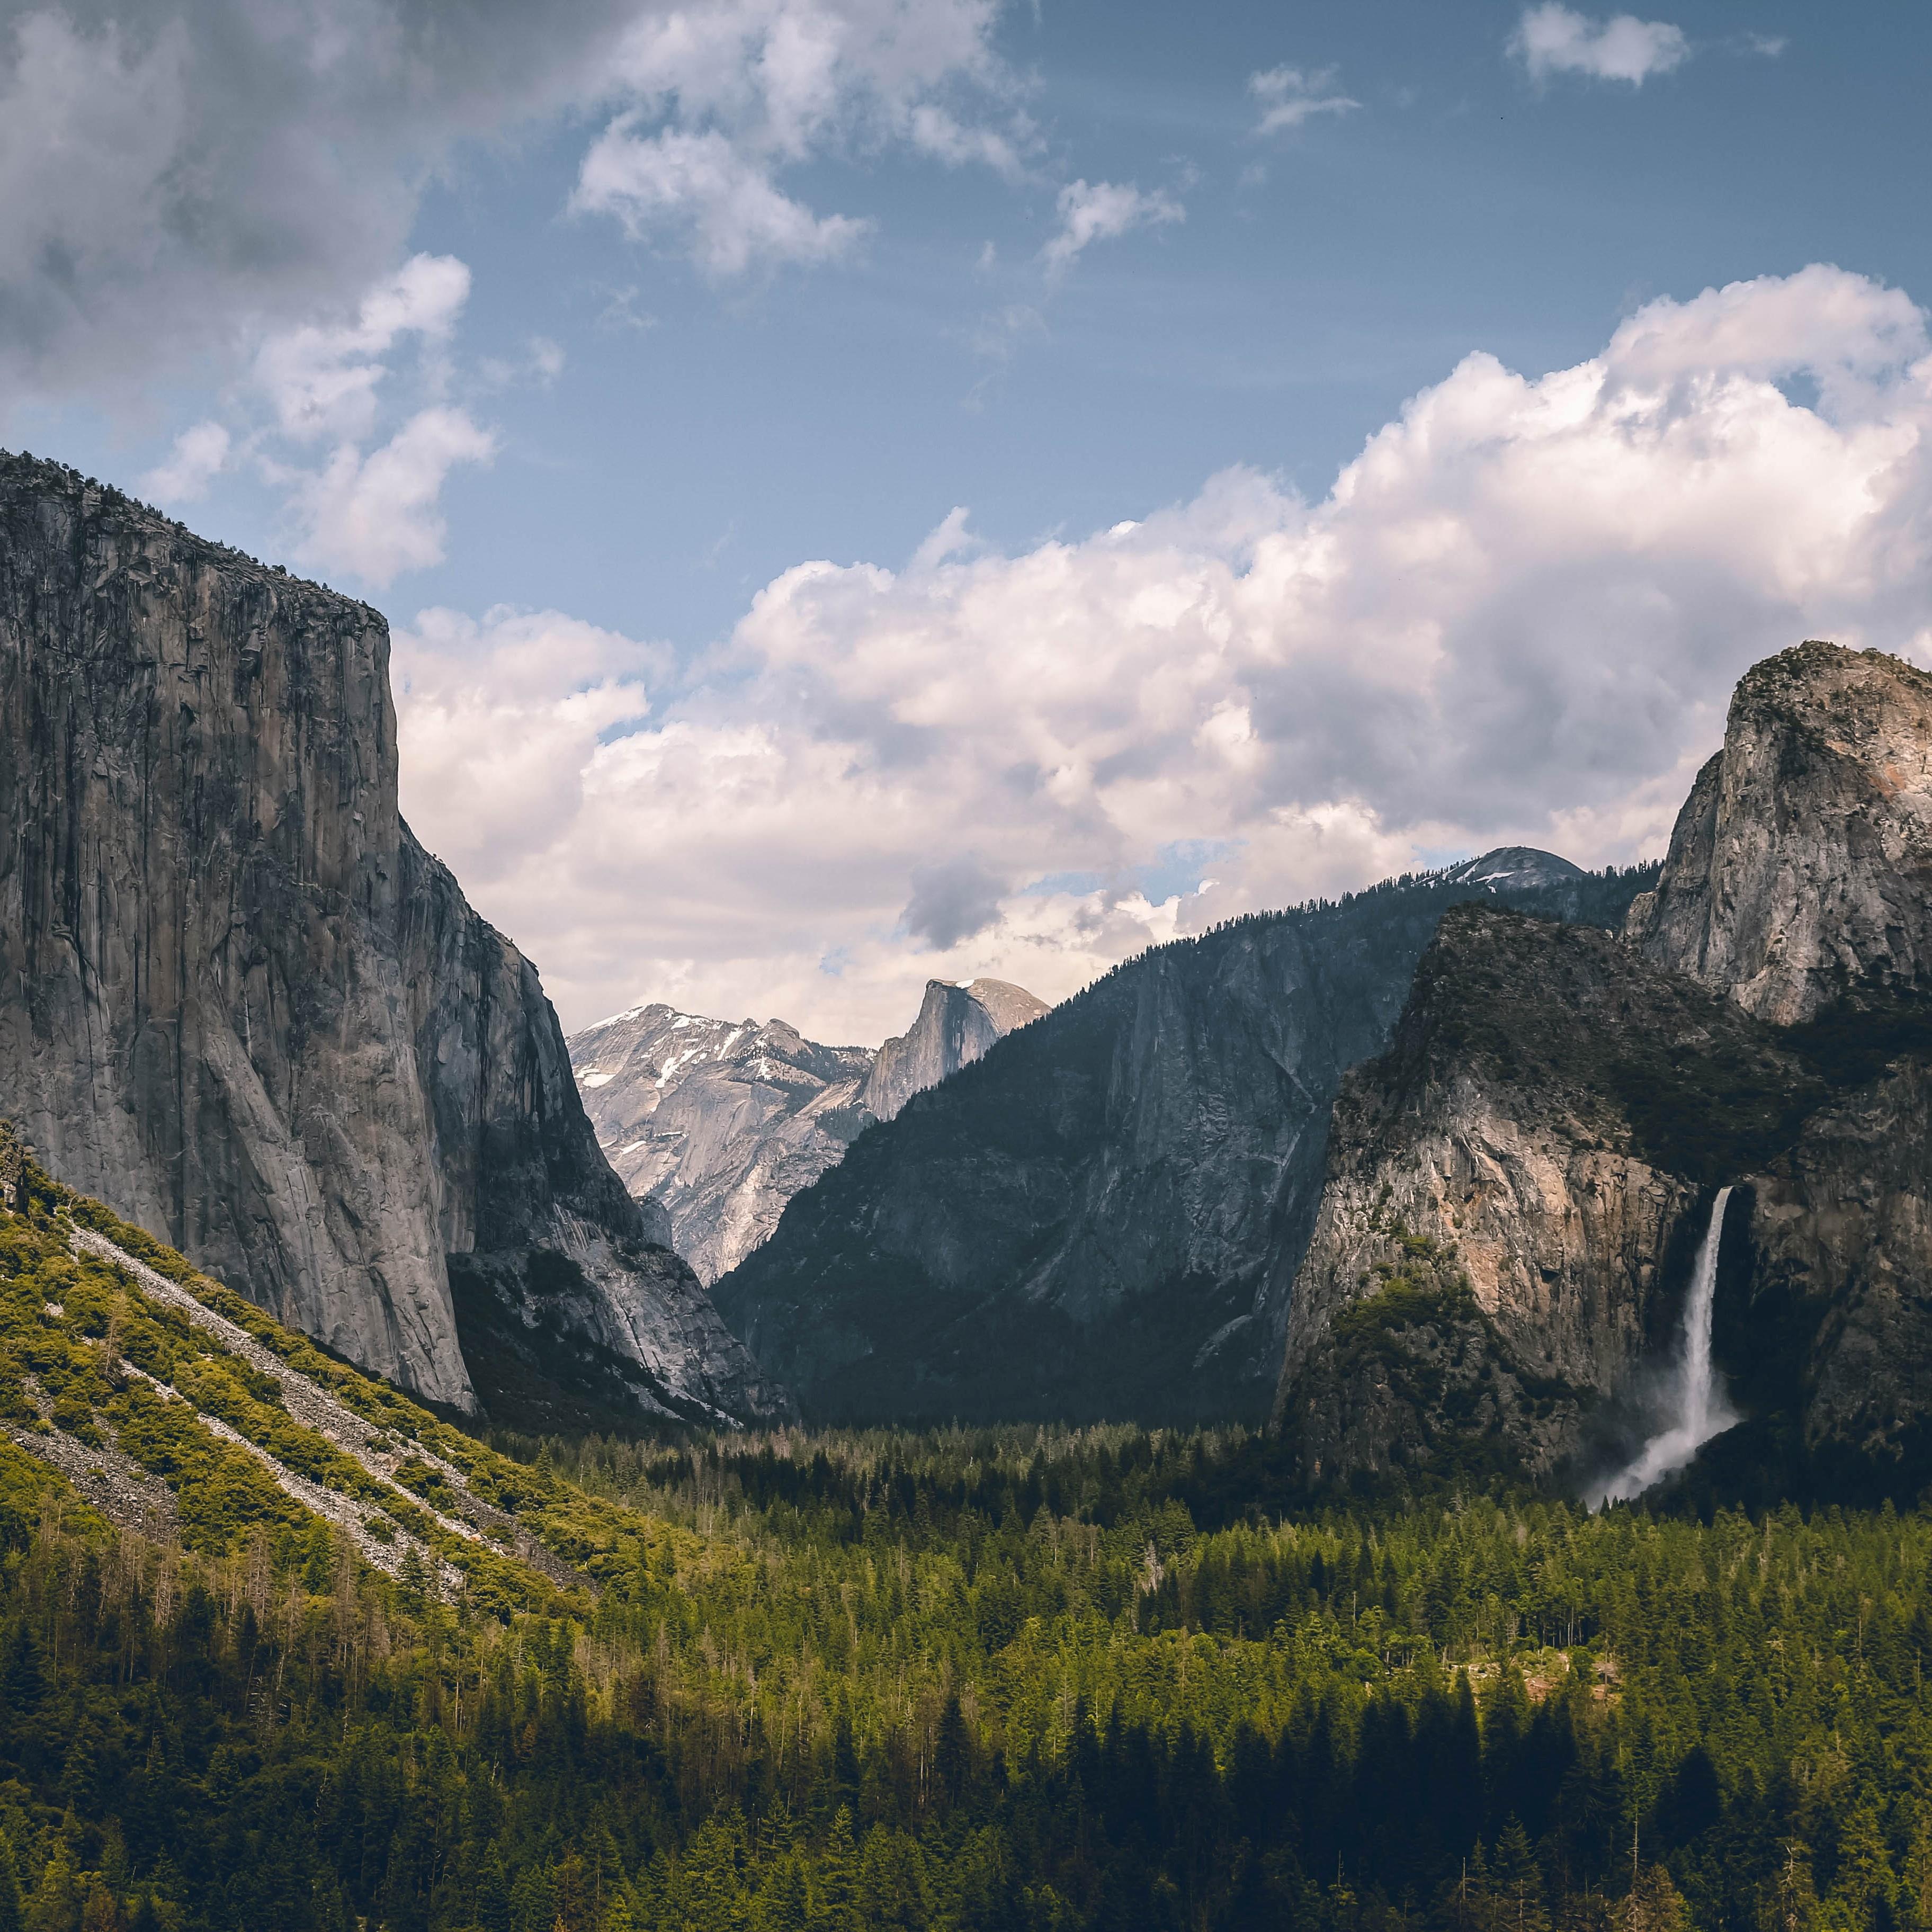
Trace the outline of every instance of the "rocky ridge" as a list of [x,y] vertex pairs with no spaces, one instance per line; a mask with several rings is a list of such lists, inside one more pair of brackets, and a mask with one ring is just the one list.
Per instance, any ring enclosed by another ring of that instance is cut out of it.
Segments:
[[933,1087],[982,1057],[998,1040],[1048,1011],[1046,1004],[1016,985],[981,977],[962,987],[940,980],[928,980],[916,1020],[907,1034],[889,1039],[879,1048],[860,1102],[878,1120],[896,1118],[914,1094]]
[[370,608],[196,538],[167,519],[56,466],[10,456],[0,469],[0,1095],[58,1178],[104,1200],[287,1322],[428,1399],[462,1408],[485,1402],[533,1422],[554,1412],[560,1373],[610,1406],[718,1420],[781,1413],[782,1406],[605,1162],[575,1091],[560,1031],[530,962],[477,915],[399,818],[386,627]]
[[568,1045],[590,1116],[610,1162],[634,1196],[665,1212],[670,1243],[706,1283],[717,1280],[770,1235],[788,1201],[836,1162],[865,1126],[897,1114],[910,1096],[978,1059],[996,1040],[1047,1010],[1043,1004],[1018,987],[982,978],[964,988],[929,981],[914,1028],[877,1049],[819,1046],[782,1022],[724,1023],[656,1004],[634,1008],[572,1035]]
[[632,1010],[572,1035],[568,1044],[586,1109],[611,1166],[633,1195],[658,1204],[667,1217],[669,1242],[705,1282],[714,1281],[770,1234],[788,1200],[836,1162],[870,1118],[860,1099],[875,1057],[868,1048],[820,1046],[782,1022],[725,1023],[653,1004]]
[[1626,937],[1650,958],[1725,992],[1750,1012],[1781,1025],[1809,1019],[1854,989],[1932,984],[1932,676],[1892,656],[1811,641],[1760,662],[1738,682],[1729,710],[1724,746],[1701,770],[1677,820],[1659,886],[1633,904]]
[[1698,1478],[1760,1497],[1807,1487],[1911,1495],[1932,1474],[1932,1118],[1928,1113],[1932,1032],[1918,860],[1932,724],[1924,676],[1892,659],[1810,644],[1756,667],[1738,686],[1724,751],[1705,768],[1678,821],[1657,890],[1634,902],[1625,943],[1472,907],[1449,915],[1424,961],[1390,1052],[1352,1072],[1337,1097],[1317,1225],[1295,1284],[1275,1419],[1300,1479],[1310,1484],[1496,1465],[1578,1482],[1647,1432],[1652,1372],[1674,1349],[1692,1256],[1720,1184],[1734,1184],[1720,1252],[1714,1348],[1746,1421],[1703,1450]]
[[716,1286],[718,1305],[768,1370],[794,1388],[808,1416],[826,1420],[1203,1419],[1265,1416],[1282,1358],[1290,1282],[1313,1220],[1330,1102],[1344,1069],[1385,1046],[1418,958],[1444,910],[1462,900],[1496,897],[1571,916],[1618,924],[1645,877],[1588,875],[1542,854],[1548,880],[1520,891],[1432,874],[1394,881],[1341,902],[1255,917],[1148,952],[1016,1033],[853,1144],[843,1160],[789,1204],[772,1238]]

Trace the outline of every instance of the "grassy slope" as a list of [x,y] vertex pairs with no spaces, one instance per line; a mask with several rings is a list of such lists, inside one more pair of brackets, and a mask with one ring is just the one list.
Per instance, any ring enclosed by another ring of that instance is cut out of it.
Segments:
[[[20,1211],[0,1214],[0,1514],[34,1516],[55,1495],[76,1510],[150,1533],[172,1534],[197,1554],[217,1556],[265,1537],[278,1567],[301,1548],[350,1538],[365,1561],[392,1574],[435,1577],[490,1612],[583,1614],[606,1580],[647,1568],[681,1533],[498,1454],[380,1381],[334,1359],[98,1202],[72,1193],[28,1165]],[[86,1245],[92,1235],[131,1263]]]

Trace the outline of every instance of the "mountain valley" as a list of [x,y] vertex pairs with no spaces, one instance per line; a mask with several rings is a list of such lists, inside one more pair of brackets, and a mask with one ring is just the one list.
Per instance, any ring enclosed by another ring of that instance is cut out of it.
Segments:
[[1047,1010],[1031,994],[1003,982],[981,978],[964,987],[929,981],[913,1028],[874,1050],[818,1046],[780,1021],[728,1024],[654,1004],[635,1008],[573,1034],[567,1042],[586,1109],[608,1158],[633,1195],[666,1214],[671,1244],[709,1285],[770,1237],[789,1199],[837,1162],[865,1126],[895,1117],[914,1093],[937,1084],[980,1057],[1000,1037]]

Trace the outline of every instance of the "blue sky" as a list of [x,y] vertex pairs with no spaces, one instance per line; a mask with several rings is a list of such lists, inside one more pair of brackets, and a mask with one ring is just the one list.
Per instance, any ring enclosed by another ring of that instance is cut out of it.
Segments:
[[[1918,652],[1923,572],[1893,541],[1875,578],[1869,529],[1786,580],[1760,494],[1767,475],[1871,496],[1876,422],[1916,436],[1929,28],[1911,9],[1667,5],[1630,15],[1522,5],[1005,6],[962,0],[748,0],[671,13],[606,1],[556,10],[550,34],[476,0],[454,58],[409,6],[306,0],[301,48],[247,0],[209,0],[170,16],[9,7],[16,104],[62,101],[0,155],[21,196],[56,152],[97,152],[0,246],[0,364],[11,395],[6,440],[148,489],[197,527],[373,598],[398,626],[407,808],[508,929],[554,935],[534,949],[572,1019],[647,996],[876,1037],[927,974],[999,970],[1057,997],[1119,952],[1232,910],[1361,881],[1411,858],[1520,836],[1597,862],[1654,848],[1742,664],[1807,626]],[[1485,463],[1521,430],[1502,390],[1450,382],[1472,351],[1530,380],[1594,364],[1660,302],[1675,382],[1746,386],[1652,424],[1651,454],[1736,426],[1746,392],[1768,442],[1734,447],[1701,552],[1640,525],[1682,467],[1518,548]],[[221,140],[196,230],[234,227],[199,261],[155,190],[144,231],[118,214],[241,87],[272,100],[279,76],[294,129]],[[1485,574],[1385,611],[1370,593],[1432,521],[1461,520]],[[1408,436],[1380,522],[1330,493],[1367,442],[1434,395],[1461,439]],[[1130,590],[1100,542],[1124,520],[1162,552]],[[52,238],[82,265],[62,311],[34,280]],[[940,879],[988,920],[920,926]],[[802,95],[783,76],[800,44],[839,50]],[[104,130],[130,100],[160,132],[136,152]],[[1714,333],[1696,299],[1732,284],[1760,290]],[[1257,616],[1268,544],[1294,550],[1276,603]],[[1337,544],[1356,589],[1307,602]],[[474,788],[536,805],[492,830]],[[1120,628],[1151,621],[1168,642],[1120,657]],[[1863,400],[1818,404],[1846,356]],[[1888,512],[1917,530],[1914,481]]]

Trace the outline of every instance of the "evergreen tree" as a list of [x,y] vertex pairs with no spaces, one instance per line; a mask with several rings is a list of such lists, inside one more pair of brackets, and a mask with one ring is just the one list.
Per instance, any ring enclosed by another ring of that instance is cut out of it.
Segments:
[[840,1806],[818,1858],[817,1882],[812,1922],[812,1932],[862,1932],[856,1911],[858,1856],[849,1810]]

